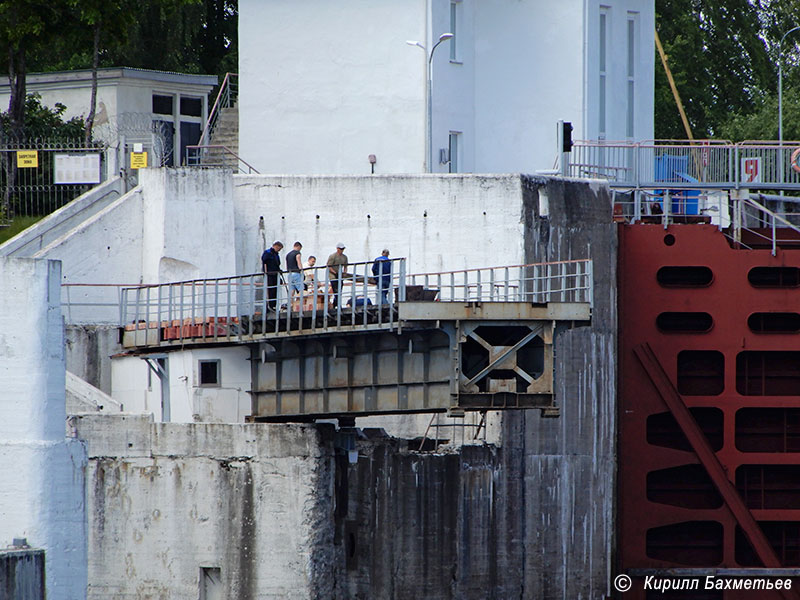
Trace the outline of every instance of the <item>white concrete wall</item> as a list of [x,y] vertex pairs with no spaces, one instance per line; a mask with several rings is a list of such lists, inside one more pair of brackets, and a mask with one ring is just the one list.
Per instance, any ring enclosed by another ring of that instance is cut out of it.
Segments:
[[460,175],[434,176],[314,177],[234,176],[237,274],[260,271],[261,239],[258,230],[259,216],[264,216],[267,244],[276,239],[289,243],[302,241],[304,257],[313,254],[323,264],[339,240],[347,245],[345,252],[351,263],[372,260],[386,247],[394,258],[407,257],[408,273],[466,269],[524,262],[523,242],[522,179],[513,175],[482,176]]
[[84,470],[86,466],[86,449],[79,441],[65,438],[65,375],[63,329],[60,307],[60,266],[58,262],[0,258],[0,417],[0,545],[10,544],[13,537],[27,537],[29,545],[45,548],[47,597],[52,600],[74,600],[85,597],[87,579],[86,518],[84,495]]
[[63,265],[62,281],[66,283],[123,284],[151,283],[228,276],[234,271],[233,214],[230,175],[218,170],[145,169],[140,172],[140,186],[68,231],[34,254],[35,258],[51,258],[61,260]]
[[422,50],[405,45],[406,40],[426,40],[426,1],[376,2],[369,0],[349,0],[345,3],[244,0],[239,3],[240,84],[239,107],[239,155],[263,173],[370,173],[369,154],[377,155],[376,173],[419,172],[423,170],[426,66]]
[[[335,3],[243,0],[240,4],[240,154],[265,174],[368,174],[367,154],[377,154],[376,173],[422,172],[426,134],[426,51],[403,45],[404,40],[420,40],[428,49],[450,25],[450,0],[379,3],[357,0]],[[433,172],[448,172],[448,165],[439,163],[439,148],[447,148],[450,131],[461,133],[458,172],[532,172],[555,167],[557,120],[572,121],[575,139],[598,138],[598,45],[600,4],[609,10],[606,140],[626,138],[627,84],[627,14],[637,14],[637,43],[635,65],[634,139],[650,139],[653,134],[653,0],[462,0],[457,3],[456,60],[450,60],[450,41],[442,43],[433,56],[432,117]]]
[[[607,42],[607,67],[606,130],[604,139],[611,141],[631,139],[638,141],[654,139],[654,81],[655,51],[654,47],[655,9],[653,0],[586,0],[585,28],[584,37],[587,50],[584,67],[585,85],[583,92],[585,128],[575,131],[574,139],[599,139],[601,135],[599,128],[599,59],[600,11],[602,6],[606,12]],[[633,136],[627,136],[628,24],[629,17],[635,20],[634,65],[633,76],[634,86],[634,125]]]
[[545,0],[493,0],[489,2],[476,2],[476,92],[475,96],[476,132],[479,156],[477,161],[480,172],[530,172],[543,169],[552,169],[556,153],[556,122],[561,119],[572,122],[578,133],[583,129],[582,102],[584,48],[581,42],[583,27],[583,0],[564,0],[557,2]]
[[[248,347],[234,346],[233,347],[207,348],[171,352],[166,355],[168,373],[170,422],[242,423],[251,412],[250,395],[246,392],[251,388],[250,353]],[[127,412],[138,413],[152,413],[156,421],[163,421],[161,382],[155,373],[150,372],[146,362],[138,356],[116,357],[111,361],[112,373],[112,397],[123,404]],[[199,378],[199,360],[220,359],[220,384],[216,386],[201,386]]]
[[234,269],[234,230],[231,176],[220,170],[180,169],[147,169],[140,173],[139,180],[143,193],[142,269],[143,281],[150,283],[230,276]]
[[88,441],[90,460],[88,471],[90,600],[105,600],[109,598],[169,598],[173,600],[197,600],[201,567],[219,567],[225,598],[313,598],[312,591],[326,588],[318,580],[317,560],[334,546],[330,470],[315,427],[276,425],[153,424],[145,417],[86,416],[71,419],[78,435]]

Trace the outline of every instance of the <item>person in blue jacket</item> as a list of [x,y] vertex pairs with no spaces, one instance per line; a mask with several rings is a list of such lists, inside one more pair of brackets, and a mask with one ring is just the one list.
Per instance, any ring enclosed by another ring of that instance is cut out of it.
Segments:
[[278,277],[281,272],[279,251],[284,247],[281,241],[275,241],[272,246],[264,251],[261,257],[262,267],[266,278],[266,282],[268,305],[268,310],[275,311],[276,305],[278,286]]
[[372,268],[372,273],[377,279],[376,283],[380,292],[380,304],[389,304],[388,294],[391,287],[391,262],[389,258],[389,249],[384,249],[379,257],[374,260]]

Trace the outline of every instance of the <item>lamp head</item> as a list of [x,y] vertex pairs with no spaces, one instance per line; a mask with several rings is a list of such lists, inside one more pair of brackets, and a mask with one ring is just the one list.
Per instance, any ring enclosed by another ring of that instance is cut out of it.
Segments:
[[425,50],[425,48],[419,41],[411,40],[407,40],[406,42],[407,44],[412,46],[416,46]]
[[442,33],[444,34],[440,35],[439,40],[440,42],[443,41],[450,39],[454,37],[454,34],[452,33]]

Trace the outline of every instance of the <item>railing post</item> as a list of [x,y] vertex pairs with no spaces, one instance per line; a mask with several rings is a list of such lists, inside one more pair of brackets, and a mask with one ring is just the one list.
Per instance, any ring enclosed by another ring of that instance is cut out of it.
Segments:
[[399,299],[401,302],[406,300],[406,259],[401,259],[400,265],[399,286]]

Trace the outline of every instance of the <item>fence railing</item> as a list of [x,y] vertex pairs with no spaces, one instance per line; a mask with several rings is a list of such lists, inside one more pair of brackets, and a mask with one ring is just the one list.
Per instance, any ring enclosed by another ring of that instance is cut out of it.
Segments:
[[0,149],[0,224],[6,224],[15,216],[44,216],[60,208],[106,178],[105,149],[102,145],[86,146],[82,140],[71,141],[38,139],[18,140],[6,139]]
[[238,74],[234,73],[226,73],[225,77],[221,85],[214,103],[205,124],[198,143],[201,145],[209,145],[211,138],[211,134],[216,124],[222,109],[233,106],[238,96]]
[[67,324],[101,324],[118,325],[122,317],[120,311],[122,304],[122,289],[131,288],[131,284],[61,284],[61,299],[62,313]]
[[357,263],[334,269],[325,266],[309,268],[300,273],[268,274],[259,273],[240,276],[131,287],[122,290],[120,308],[120,325],[130,329],[162,329],[163,339],[210,338],[226,338],[248,336],[273,332],[324,331],[345,326],[366,326],[393,327],[397,319],[395,303],[405,298],[405,258],[387,260],[388,266],[374,274],[374,261]]
[[747,187],[753,189],[800,189],[800,141],[746,141],[735,144],[724,140],[699,140],[692,143],[685,141],[649,141],[641,142],[575,141],[571,152],[564,155],[569,161],[566,172],[569,176],[578,177],[602,178],[619,187],[659,189],[667,186],[672,189],[721,188]]
[[185,162],[186,166],[203,167],[229,167],[242,173],[251,174],[259,174],[259,171],[239,156],[232,150],[226,146],[222,145],[188,145],[186,148]]
[[588,260],[575,260],[461,270],[438,273],[410,274],[406,286],[406,298],[412,300],[419,289],[420,300],[434,300],[446,302],[525,302],[536,303],[561,302],[592,303],[592,262]]
[[395,328],[397,324],[397,303],[405,301],[470,302],[592,302],[592,264],[590,260],[567,261],[466,270],[427,274],[406,275],[406,258],[356,263],[345,268],[314,267],[297,274],[252,274],[241,276],[127,287],[121,290],[119,307],[120,325],[129,331],[135,331],[136,345],[152,345],[162,341],[211,340],[227,340],[266,334],[313,333],[357,327]]

